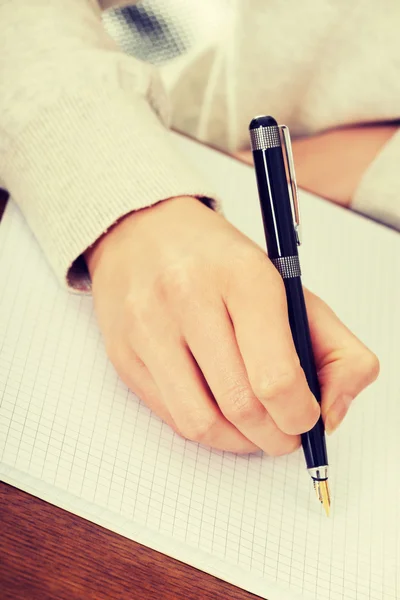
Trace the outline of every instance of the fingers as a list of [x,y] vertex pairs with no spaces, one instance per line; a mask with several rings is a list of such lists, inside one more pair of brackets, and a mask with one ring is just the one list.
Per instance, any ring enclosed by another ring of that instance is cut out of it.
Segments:
[[113,364],[122,380],[129,389],[155,413],[172,428],[176,430],[176,425],[167,407],[163,401],[162,396],[159,389],[144,363],[135,353],[130,346],[119,337],[115,348],[108,348],[108,353]]
[[[203,378],[186,348],[181,347],[182,353],[178,353],[176,344],[172,349],[172,354],[175,368],[167,370],[173,377],[166,377],[163,369],[154,368],[162,384],[162,393],[143,362],[129,346],[121,341],[117,351],[109,353],[123,381],[145,404],[177,433],[186,438],[218,449],[241,453],[247,453],[259,450],[259,448],[240,434],[230,423],[226,422],[214,402]],[[178,379],[175,374],[179,371],[176,367],[178,356],[182,359],[182,369],[184,376]],[[193,371],[188,377],[188,370]]]
[[300,438],[296,436],[291,436],[281,431],[254,393],[249,382],[244,364],[237,345],[233,328],[225,307],[221,300],[219,305],[211,306],[206,310],[202,311],[204,326],[199,326],[198,321],[189,318],[185,324],[185,335],[189,346],[225,418],[231,423],[248,439],[268,454],[276,456],[294,451],[300,445]]
[[276,424],[283,432],[293,435],[310,430],[319,418],[320,408],[309,388],[295,349],[288,321],[286,299],[281,278],[265,255],[261,253],[259,259],[251,263],[253,269],[241,272],[237,269],[235,275],[235,280],[231,282],[226,302],[235,332],[237,341],[247,372],[250,383],[255,395],[261,402]]
[[163,398],[176,424],[178,431],[186,438],[217,449],[241,453],[245,453],[257,451],[259,447],[238,430],[234,425],[226,419],[219,409],[205,380],[188,348],[183,345],[179,347],[175,346],[173,350],[173,360],[176,370],[173,377],[170,370],[153,365],[155,375],[163,384]]
[[376,356],[359,340],[355,337],[322,300],[305,289],[305,296],[309,320],[314,353],[319,372],[318,374],[322,393],[322,413],[327,433],[333,432],[343,420],[353,400],[361,391],[375,380],[379,373],[379,362]]
[[[147,366],[159,390],[161,400],[173,420],[175,430],[187,439],[218,449],[240,453],[247,453],[259,450],[257,446],[237,430],[235,426],[224,417],[214,399],[205,379],[186,344],[173,326],[169,327],[165,318],[155,310],[152,316],[151,336],[146,335],[146,326],[142,327],[140,335],[137,330],[134,343],[139,345],[142,359]],[[161,416],[158,404],[155,411]]]

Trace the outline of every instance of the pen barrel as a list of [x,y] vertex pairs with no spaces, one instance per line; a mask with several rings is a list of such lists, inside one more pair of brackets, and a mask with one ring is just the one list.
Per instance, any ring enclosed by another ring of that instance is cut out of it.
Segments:
[[[321,402],[321,394],[312,346],[308,320],[302,284],[300,277],[287,278],[283,280],[285,286],[288,309],[289,322],[294,343],[300,362],[302,368],[305,374],[307,382],[311,391],[319,403]],[[315,426],[308,432],[304,433],[301,437],[307,468],[314,468],[328,464],[323,422],[321,416]]]
[[[273,259],[283,257],[298,256],[297,243],[292,214],[286,170],[281,145],[267,150],[254,150],[253,155],[261,209],[269,258]],[[280,198],[279,202],[273,202],[273,198]]]
[[[295,347],[310,389],[317,401],[321,401],[320,387],[313,353],[299,265],[295,222],[289,187],[290,169],[286,169],[281,137],[275,118],[263,116],[254,118],[250,124],[250,135],[261,209],[269,257],[281,275],[286,289],[289,322]],[[328,465],[323,422],[321,417],[312,429],[301,436],[303,449],[308,470]],[[289,167],[290,160],[286,153]]]

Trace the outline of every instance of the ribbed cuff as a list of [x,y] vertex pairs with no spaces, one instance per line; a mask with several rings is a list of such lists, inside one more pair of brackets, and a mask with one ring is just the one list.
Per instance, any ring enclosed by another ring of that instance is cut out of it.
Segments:
[[368,168],[361,180],[351,204],[352,208],[400,231],[400,172],[399,168],[400,154],[400,129],[387,142]]
[[20,135],[8,153],[3,170],[4,180],[10,193],[22,210],[58,278],[69,286],[81,291],[87,291],[91,286],[82,253],[123,216],[135,210],[150,206],[164,199],[190,195],[203,199],[210,206],[216,207],[213,192],[175,147],[172,137],[143,98],[99,92],[95,97],[77,97],[65,95],[55,104],[41,111]]

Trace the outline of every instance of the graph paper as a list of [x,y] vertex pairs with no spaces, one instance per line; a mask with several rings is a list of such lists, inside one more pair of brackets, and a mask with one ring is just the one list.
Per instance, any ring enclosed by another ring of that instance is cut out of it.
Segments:
[[[0,227],[0,475],[1,479],[81,516],[271,600],[311,599],[326,600],[394,600],[400,597],[400,545],[399,434],[400,414],[397,343],[400,338],[399,294],[393,282],[393,272],[400,273],[400,243],[396,234],[307,197],[302,211],[332,228],[311,237],[310,248],[304,255],[303,266],[314,286],[381,357],[382,375],[379,381],[360,396],[339,432],[328,438],[333,496],[332,516],[328,520],[315,498],[301,452],[274,459],[260,454],[241,456],[211,450],[177,436],[123,385],[108,360],[94,315],[91,297],[70,294],[59,287],[17,207],[10,202]],[[227,216],[245,229],[257,240],[260,234],[252,170],[236,165],[221,155],[205,153],[203,158],[219,165],[214,184],[229,169],[232,203],[226,205]],[[342,232],[342,251],[349,250],[351,235],[357,235],[359,252],[370,252],[365,276],[355,246],[344,271],[335,256],[312,252],[322,236],[321,248],[329,248],[335,219]],[[245,208],[237,201],[244,188],[254,194],[254,202]]]

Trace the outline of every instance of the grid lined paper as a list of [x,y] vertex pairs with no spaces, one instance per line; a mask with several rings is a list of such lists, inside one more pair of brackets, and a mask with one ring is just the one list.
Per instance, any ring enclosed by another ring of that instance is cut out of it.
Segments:
[[[351,324],[381,356],[383,371],[380,381],[362,395],[338,433],[328,439],[333,491],[333,515],[327,519],[314,497],[301,452],[274,460],[260,454],[244,457],[213,451],[178,437],[122,384],[107,358],[93,312],[91,298],[72,295],[59,288],[17,208],[11,202],[0,227],[0,478],[76,513],[272,600],[303,598],[323,600],[394,600],[400,597],[400,544],[399,435],[400,411],[396,344],[400,333],[400,321],[392,275],[400,272],[399,238],[371,224],[365,225],[383,238],[374,251],[394,260],[390,269],[379,269],[369,288],[355,256],[348,269],[347,294],[338,294],[333,281],[341,275],[334,257],[307,255],[304,263],[315,274],[319,262],[330,268],[331,278],[319,281],[336,308],[346,313],[351,295],[363,281],[365,306],[353,302]],[[236,183],[249,188],[252,175],[244,166]],[[323,218],[332,220],[331,208],[317,204]],[[233,221],[241,219],[236,203],[229,211]],[[225,157],[220,157],[222,170],[228,165]],[[323,248],[329,247],[325,231]],[[340,221],[342,213],[334,212]]]

